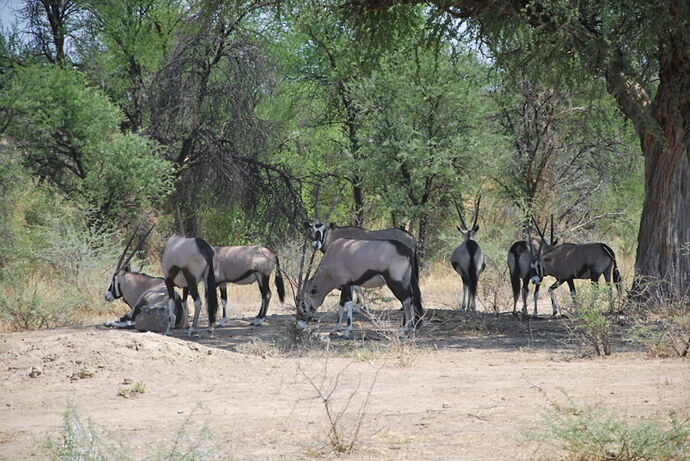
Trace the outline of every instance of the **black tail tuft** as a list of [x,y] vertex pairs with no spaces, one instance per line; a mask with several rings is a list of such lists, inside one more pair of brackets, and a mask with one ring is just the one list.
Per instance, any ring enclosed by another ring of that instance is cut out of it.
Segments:
[[602,246],[612,259],[613,263],[612,277],[618,293],[621,294],[622,292],[622,281],[620,272],[617,266],[617,263],[614,251],[606,244],[602,244]]
[[280,269],[280,265],[278,256],[276,254],[276,266],[275,279],[275,283],[280,301],[282,303],[284,302],[285,294],[285,289],[281,271]]
[[203,239],[195,238],[197,245],[208,265],[207,275],[205,282],[205,288],[209,321],[209,326],[212,326],[215,322],[218,308],[217,289],[217,283],[215,277],[215,268],[214,264],[215,254],[215,249]]
[[479,249],[479,245],[475,242],[473,240],[469,240],[468,242],[467,248],[469,255],[468,280],[468,287],[472,296],[476,298],[477,289],[478,283],[478,269],[475,262],[475,255]]

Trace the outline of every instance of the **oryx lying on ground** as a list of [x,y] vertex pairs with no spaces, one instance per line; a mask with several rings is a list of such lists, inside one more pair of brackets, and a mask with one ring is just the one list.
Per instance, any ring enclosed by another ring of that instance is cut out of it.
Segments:
[[275,275],[274,279],[280,301],[284,303],[285,290],[278,257],[273,251],[265,247],[253,245],[254,246],[215,246],[217,265],[215,269],[215,277],[220,290],[223,310],[223,317],[219,322],[219,326],[224,326],[228,320],[227,313],[227,283],[244,285],[254,283],[258,283],[262,299],[260,309],[252,324],[257,325],[263,324],[272,294],[269,285],[269,277],[275,268]]
[[463,284],[463,292],[461,304],[461,308],[476,312],[476,298],[479,275],[485,268],[485,259],[483,254],[479,245],[475,240],[476,233],[479,229],[477,222],[479,210],[479,205],[481,197],[478,197],[475,203],[474,218],[471,229],[467,226],[463,218],[460,206],[456,202],[456,209],[462,225],[462,227],[456,226],[462,235],[464,240],[453,252],[451,256],[451,264],[454,270],[461,276]]
[[[416,240],[414,236],[405,230],[400,228],[392,228],[380,230],[369,230],[355,226],[338,226],[334,223],[327,223],[318,222],[314,223],[304,223],[312,235],[312,247],[326,253],[332,242],[338,239],[343,238],[361,240],[392,240],[400,242],[412,251],[414,268],[418,279],[418,264],[416,250]],[[377,276],[360,286],[367,288],[374,288],[384,286],[386,283],[383,277]],[[362,296],[358,286],[352,286],[353,294],[359,294],[360,299],[358,303],[362,302]],[[344,306],[341,303],[341,310]]]
[[190,337],[198,325],[201,305],[201,301],[197,285],[204,280],[209,324],[209,331],[213,333],[217,310],[216,281],[215,277],[216,255],[213,247],[201,238],[187,238],[177,235],[173,235],[167,240],[161,264],[169,299],[169,304],[171,311],[174,304],[175,294],[174,287],[188,288],[195,305],[195,311],[193,323],[189,330]]
[[[576,292],[573,279],[590,279],[593,284],[597,284],[602,274],[610,289],[611,279],[616,284],[617,290],[621,294],[621,278],[613,250],[607,245],[603,243],[592,243],[580,244],[566,243],[557,246],[550,250],[542,253],[540,260],[543,266],[542,274],[556,277],[557,281],[548,288],[552,303],[553,315],[559,315],[560,307],[555,297],[554,290],[563,283],[567,281],[574,303]],[[609,290],[611,309],[613,305],[612,290]]]
[[[115,321],[106,322],[104,326],[123,328],[133,327],[137,315],[144,306],[153,307],[161,304],[155,293],[165,292],[166,288],[164,279],[147,275],[139,272],[131,272],[129,264],[130,260],[141,247],[153,228],[153,225],[142,238],[136,248],[125,258],[136,232],[132,234],[120,256],[109,286],[105,294],[106,301],[111,302],[116,299],[122,298],[125,303],[130,307],[130,312]],[[184,326],[186,321],[186,312],[178,295],[175,300],[175,317],[177,318],[176,327]],[[168,306],[167,295],[163,304]]]
[[[533,315],[537,316],[537,306],[539,295],[540,284],[543,279],[543,267],[540,261],[541,253],[552,249],[557,243],[553,236],[554,235],[553,214],[551,217],[551,238],[550,242],[528,236],[528,241],[518,241],[513,243],[510,248],[507,257],[507,263],[509,268],[510,278],[513,294],[513,315],[516,315],[516,306],[522,283],[522,296],[523,300],[522,315],[527,316],[527,299],[529,292],[529,282],[531,281],[535,285],[534,292],[534,306]],[[544,235],[543,234],[533,219],[534,224],[539,231],[540,235]]]
[[[395,240],[358,240],[341,238],[332,242],[312,278],[307,281],[298,301],[297,318],[299,327],[304,328],[329,293],[336,288],[342,290],[341,302],[348,310],[348,327],[344,335],[348,337],[352,329],[351,307],[352,309],[351,290],[352,285],[361,285],[377,276],[381,276],[389,288],[404,307],[403,315],[402,334],[413,334],[414,330],[421,320],[423,310],[414,254],[410,248]],[[336,332],[340,325],[340,320],[332,332]],[[341,311],[338,318],[342,318]]]

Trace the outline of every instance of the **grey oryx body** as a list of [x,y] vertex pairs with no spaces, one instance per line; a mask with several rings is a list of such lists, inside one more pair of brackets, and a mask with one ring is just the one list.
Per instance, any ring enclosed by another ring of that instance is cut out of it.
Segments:
[[523,305],[522,312],[523,316],[527,316],[527,299],[529,291],[529,282],[531,281],[535,284],[534,295],[534,306],[533,315],[537,316],[537,307],[539,295],[539,288],[544,276],[543,269],[543,265],[540,260],[542,253],[550,250],[556,246],[558,242],[554,237],[554,218],[552,213],[550,219],[550,241],[546,240],[544,233],[546,229],[546,223],[543,231],[532,217],[532,222],[539,233],[540,239],[533,238],[528,234],[528,241],[520,241],[513,243],[508,253],[507,261],[509,268],[514,301],[513,308],[513,315],[516,315],[516,306],[521,284],[522,282]]
[[603,243],[592,243],[580,244],[566,243],[557,246],[543,253],[540,260],[543,265],[543,274],[557,278],[556,282],[549,287],[549,293],[552,301],[553,315],[558,315],[560,307],[555,297],[554,290],[563,283],[567,282],[574,300],[576,293],[573,279],[589,279],[596,285],[602,275],[609,286],[612,280],[616,284],[617,292],[621,293],[621,279],[614,252],[609,246]]
[[[360,240],[393,240],[401,243],[412,251],[414,261],[414,269],[417,273],[418,278],[418,265],[416,251],[416,240],[414,236],[405,230],[400,228],[392,228],[380,230],[369,230],[355,226],[338,226],[334,223],[315,223],[307,225],[312,233],[313,239],[312,244],[313,248],[320,250],[322,253],[326,253],[332,242],[342,238]],[[379,275],[358,286],[369,288],[374,288],[386,285],[385,279]],[[352,286],[354,290],[358,291],[357,286]]]
[[223,310],[223,318],[219,321],[219,326],[224,326],[228,319],[227,314],[227,283],[243,285],[247,284],[258,283],[262,299],[261,306],[256,318],[252,323],[256,325],[261,325],[265,319],[272,294],[269,285],[269,277],[275,268],[275,283],[280,301],[284,302],[285,290],[278,257],[272,250],[262,246],[253,245],[251,246],[215,246],[217,265],[215,269],[215,277],[220,290]]
[[190,336],[198,326],[201,304],[198,288],[199,282],[204,281],[210,333],[212,334],[216,318],[217,304],[215,272],[216,256],[214,248],[201,238],[188,238],[174,235],[167,240],[161,264],[169,297],[169,304],[171,311],[174,304],[175,291],[174,287],[188,288],[195,305],[195,311],[193,323],[189,330]]
[[473,224],[471,228],[466,225],[462,213],[461,209],[456,202],[456,207],[462,226],[463,227],[456,226],[462,235],[464,240],[459,246],[455,248],[451,255],[450,261],[453,268],[461,277],[463,284],[463,292],[461,304],[461,309],[476,312],[476,298],[479,275],[485,268],[485,258],[478,243],[475,241],[476,234],[479,229],[477,222],[479,210],[480,196],[475,203],[475,208]]
[[[143,307],[168,306],[168,297],[165,279],[137,272],[130,272],[129,264],[121,269],[114,275],[105,297],[108,302],[121,298],[132,310],[116,321],[106,322],[105,326],[124,327],[130,327],[134,325],[135,319]],[[187,324],[187,312],[179,295],[175,292],[175,323],[174,328],[184,328]]]
[[[298,323],[304,327],[324,301],[325,297],[334,289],[341,289],[346,299],[352,286],[364,284],[377,276],[382,277],[389,288],[404,307],[402,333],[411,334],[421,319],[423,311],[414,254],[410,248],[395,240],[361,240],[340,238],[332,242],[312,278],[308,280],[297,312]],[[352,328],[352,321],[350,317],[345,335],[348,336]],[[345,301],[350,313],[351,299]],[[341,318],[333,331],[337,332]]]

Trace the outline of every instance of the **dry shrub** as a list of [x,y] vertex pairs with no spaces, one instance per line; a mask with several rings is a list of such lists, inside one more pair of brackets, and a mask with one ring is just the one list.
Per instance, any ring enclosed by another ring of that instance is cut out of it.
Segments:
[[649,356],[656,357],[686,357],[690,351],[690,298],[664,301],[659,300],[631,307],[631,314],[634,319],[630,334],[631,339],[636,343],[642,345]]

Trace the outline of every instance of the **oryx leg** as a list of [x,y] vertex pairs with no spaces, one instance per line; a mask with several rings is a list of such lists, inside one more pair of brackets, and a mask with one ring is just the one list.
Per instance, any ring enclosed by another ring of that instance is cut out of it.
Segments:
[[348,329],[346,335],[347,338],[352,329],[352,290],[351,286],[343,286],[341,289],[341,294],[338,309],[338,318],[336,324],[329,334],[332,336],[336,336],[340,329],[346,309],[348,313]]
[[575,286],[573,279],[568,279],[567,282],[573,302],[576,307],[579,305],[577,298],[577,294]]
[[525,317],[528,315],[527,302],[529,291],[529,278],[526,278],[522,280],[522,300],[523,302],[522,313]]
[[180,269],[177,265],[170,268],[168,275],[165,279],[165,283],[169,300],[168,301],[168,307],[170,312],[174,312],[175,306],[175,286],[173,281],[180,271]]
[[262,303],[258,314],[256,319],[251,322],[254,325],[258,326],[263,325],[266,316],[269,303],[272,295],[269,284],[269,275],[257,273],[257,282],[261,293]]
[[554,290],[560,286],[565,280],[558,280],[549,287],[549,294],[551,299],[552,305],[552,314],[555,318],[558,315],[561,309],[555,296]]
[[181,269],[182,272],[186,280],[187,286],[194,302],[195,310],[194,317],[192,325],[189,330],[188,335],[192,336],[198,327],[198,321],[201,310],[201,301],[196,280],[189,272],[187,269]]
[[[517,304],[520,294],[520,277],[511,271],[510,278],[513,296],[513,315],[515,316],[517,313],[516,308]],[[523,308],[523,313],[526,313],[526,308],[527,307]]]
[[539,295],[540,284],[535,284],[534,293],[533,292],[534,301],[534,305],[533,316],[537,317],[538,313],[538,312],[537,308]]
[[229,320],[227,313],[227,305],[228,301],[227,290],[227,283],[219,283],[218,286],[220,293],[222,308],[223,314],[222,318],[218,322],[218,327],[224,327]]
[[397,281],[384,277],[387,285],[390,290],[403,305],[403,318],[402,327],[399,336],[402,337],[406,336],[410,337],[414,337],[415,327],[415,315],[413,302],[414,300],[412,284],[409,279],[406,284],[404,281]]
[[461,310],[466,310],[468,307],[467,301],[468,299],[468,278],[463,275],[461,275],[462,283],[463,285],[463,289],[461,305]]

